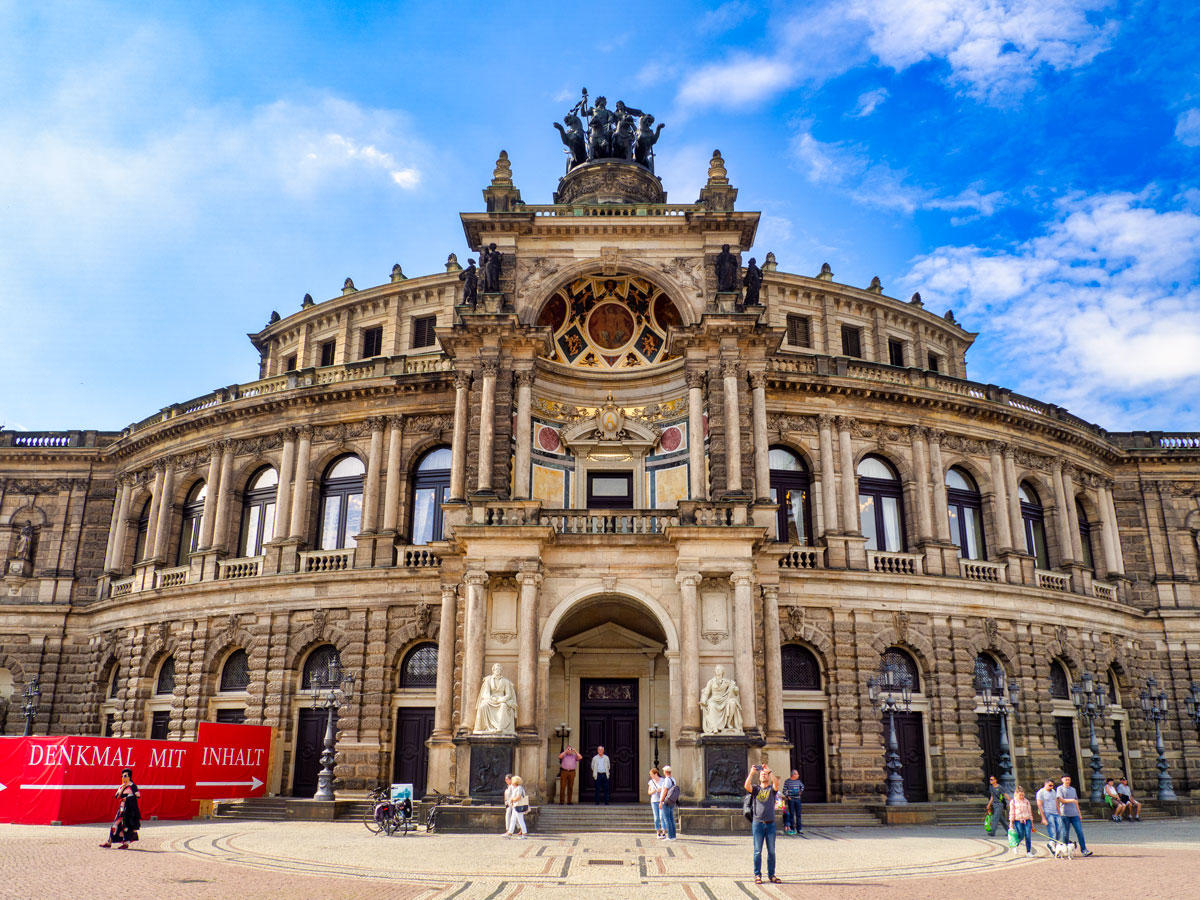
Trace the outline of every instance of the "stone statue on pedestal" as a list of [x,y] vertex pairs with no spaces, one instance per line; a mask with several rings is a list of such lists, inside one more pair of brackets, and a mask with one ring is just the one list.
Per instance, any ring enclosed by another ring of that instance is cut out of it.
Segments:
[[463,282],[463,292],[462,305],[467,305],[473,309],[477,306],[478,292],[478,272],[474,259],[469,259],[467,268],[459,274],[459,280]]
[[717,666],[714,671],[714,675],[705,686],[700,697],[700,703],[702,715],[702,730],[704,734],[743,734],[743,729],[740,696],[737,684],[731,679],[725,678],[723,666]]
[[494,664],[490,675],[484,678],[477,699],[477,711],[474,732],[484,734],[514,734],[516,730],[516,718],[517,708],[516,695],[512,682],[502,675],[502,667],[498,664]]
[[745,291],[744,306],[757,306],[761,305],[759,297],[763,276],[761,268],[757,266],[755,258],[750,258],[743,281]]
[[500,281],[502,256],[495,243],[491,243],[481,251],[480,263],[482,288],[484,293],[498,293],[500,289]]
[[724,244],[721,252],[716,258],[714,262],[718,293],[728,293],[737,291],[737,276],[739,272],[739,265],[737,257],[730,250],[730,245]]
[[34,531],[32,523],[26,522],[22,527],[17,539],[14,550],[13,559],[25,562],[31,561],[32,544]]

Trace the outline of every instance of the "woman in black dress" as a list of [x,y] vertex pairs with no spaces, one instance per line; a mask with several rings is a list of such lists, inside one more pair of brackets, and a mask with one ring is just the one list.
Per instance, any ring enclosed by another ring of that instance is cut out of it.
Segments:
[[138,832],[141,822],[138,800],[139,792],[132,779],[133,773],[130,768],[122,769],[122,782],[115,795],[119,801],[113,823],[110,829],[109,839],[99,846],[109,849],[115,841],[120,843],[118,849],[129,849],[129,842],[138,840]]

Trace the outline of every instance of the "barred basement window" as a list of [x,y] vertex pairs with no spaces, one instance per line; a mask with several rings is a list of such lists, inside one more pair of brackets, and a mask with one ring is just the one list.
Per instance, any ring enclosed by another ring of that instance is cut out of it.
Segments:
[[426,316],[413,319],[412,342],[411,347],[416,348],[434,346],[436,339],[434,329],[436,325],[436,316]]
[[845,356],[858,358],[862,358],[861,343],[861,329],[851,326],[843,325],[841,330],[842,332],[842,352]]
[[998,661],[988,654],[981,653],[976,656],[974,668],[974,688],[977,694],[985,694],[985,689],[994,694],[1002,694],[1005,689],[1005,679],[1003,669]]
[[381,355],[382,349],[382,335],[383,331],[382,326],[376,326],[363,330],[362,358],[366,359]]
[[434,643],[422,643],[408,651],[401,665],[400,682],[399,687],[413,689],[432,688],[436,686],[438,646]]
[[320,366],[330,366],[334,365],[336,346],[336,340],[331,340],[320,343]]
[[248,656],[244,649],[236,649],[228,658],[223,666],[220,685],[220,692],[236,692],[243,691],[248,687],[249,681]]
[[340,657],[336,648],[330,644],[317,647],[306,659],[303,670],[301,689],[319,689],[328,683],[332,668],[340,674]]
[[811,347],[810,317],[789,314],[786,318],[786,328],[787,344],[796,347]]
[[174,693],[175,687],[175,662],[173,656],[168,656],[162,664],[159,670],[155,693],[158,695],[170,694]]
[[884,667],[894,666],[903,676],[907,676],[910,680],[911,693],[920,693],[921,689],[920,684],[919,671],[913,658],[905,651],[899,648],[893,647],[884,651],[883,658]]
[[783,688],[787,690],[820,690],[821,686],[819,665],[814,655],[805,647],[794,644],[786,644],[781,648]]

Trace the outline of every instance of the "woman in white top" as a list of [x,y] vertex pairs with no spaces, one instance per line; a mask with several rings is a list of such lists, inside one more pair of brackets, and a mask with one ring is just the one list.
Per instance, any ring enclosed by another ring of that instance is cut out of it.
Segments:
[[509,833],[515,833],[515,827],[520,827],[520,834],[516,836],[522,840],[527,836],[527,830],[524,815],[529,809],[528,795],[524,787],[522,778],[518,775],[513,775],[511,781],[509,792],[511,807],[511,821]]
[[512,830],[512,819],[513,815],[512,808],[512,774],[506,774],[504,779],[506,786],[503,795],[505,818],[505,827],[503,833],[507,837]]
[[650,768],[647,789],[652,809],[653,820],[657,837],[664,838],[665,834],[661,821],[660,804],[660,795],[662,787],[662,781],[657,768]]

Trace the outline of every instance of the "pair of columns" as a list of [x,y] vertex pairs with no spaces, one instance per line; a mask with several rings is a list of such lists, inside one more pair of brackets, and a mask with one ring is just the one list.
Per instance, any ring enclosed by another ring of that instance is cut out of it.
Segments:
[[[841,416],[819,415],[818,420],[818,441],[822,472],[821,499],[826,533],[857,534],[860,529],[859,523],[857,478],[852,441],[853,418]],[[834,430],[836,426],[837,432],[837,467],[840,471],[840,492],[838,481],[835,477],[835,459]]]
[[[495,443],[495,415],[496,389],[499,366],[498,359],[481,359],[478,367],[480,382],[480,405],[478,421],[478,462],[475,491],[481,493],[493,491],[493,462]],[[453,424],[450,501],[464,501],[467,493],[467,454],[469,419],[469,391],[473,376],[470,371],[457,371],[455,375],[455,406]],[[514,495],[520,499],[528,498],[530,491],[530,442],[533,369],[525,368],[516,372],[517,420]]]
[[[731,495],[744,491],[742,462],[741,391],[742,364],[733,359],[725,359],[720,365],[724,406],[724,436],[726,469],[725,491]],[[705,497],[704,416],[703,372],[693,368],[686,373],[688,391],[690,496],[695,500]],[[765,373],[760,369],[749,373],[751,392],[751,421],[753,440],[755,492],[759,499],[767,499],[770,489],[769,444],[767,418]]]

